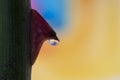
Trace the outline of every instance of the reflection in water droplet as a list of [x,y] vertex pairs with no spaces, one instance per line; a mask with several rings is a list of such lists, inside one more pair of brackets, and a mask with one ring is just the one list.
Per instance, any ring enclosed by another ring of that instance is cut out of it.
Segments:
[[57,46],[59,42],[59,41],[54,39],[50,39],[49,42],[52,46]]

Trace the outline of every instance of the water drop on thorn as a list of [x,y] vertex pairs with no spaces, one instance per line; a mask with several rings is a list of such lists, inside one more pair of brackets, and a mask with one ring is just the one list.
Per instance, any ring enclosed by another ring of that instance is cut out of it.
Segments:
[[54,39],[50,39],[49,42],[52,46],[57,46],[59,42],[59,41]]

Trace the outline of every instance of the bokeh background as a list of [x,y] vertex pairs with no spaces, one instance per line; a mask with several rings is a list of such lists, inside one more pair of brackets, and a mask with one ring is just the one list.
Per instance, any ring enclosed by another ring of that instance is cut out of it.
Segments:
[[120,80],[120,0],[32,0],[31,2],[33,10],[34,9],[35,9],[44,17],[57,33],[60,39],[60,43],[58,46],[54,47],[51,46],[47,40],[43,45],[39,55],[36,62],[33,66],[32,75],[32,80]]

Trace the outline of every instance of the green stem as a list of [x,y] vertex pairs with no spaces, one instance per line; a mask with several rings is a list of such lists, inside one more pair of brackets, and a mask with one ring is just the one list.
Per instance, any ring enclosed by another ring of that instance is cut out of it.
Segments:
[[0,80],[31,80],[31,73],[30,56],[30,22],[30,9],[31,9],[30,5],[30,1],[28,0],[0,0]]

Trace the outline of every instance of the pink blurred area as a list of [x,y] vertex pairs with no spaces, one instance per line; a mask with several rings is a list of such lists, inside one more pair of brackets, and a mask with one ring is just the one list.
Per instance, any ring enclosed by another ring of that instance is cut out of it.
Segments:
[[54,47],[51,46],[48,41],[44,43],[36,62],[33,66],[32,75],[32,80],[120,80],[120,1],[118,0],[69,0],[68,2],[67,0],[68,10],[66,20],[68,20],[68,24],[66,25],[62,25],[67,28],[60,31],[58,30],[57,34],[60,38],[60,42],[58,46]]

